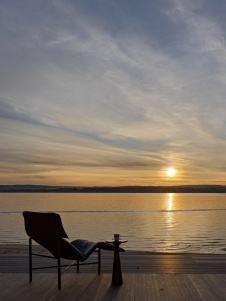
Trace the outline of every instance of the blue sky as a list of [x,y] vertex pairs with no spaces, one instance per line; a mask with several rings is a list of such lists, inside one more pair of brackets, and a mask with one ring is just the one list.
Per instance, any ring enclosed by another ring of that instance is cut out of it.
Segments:
[[[13,184],[20,183],[87,186],[100,185],[164,185],[187,184],[225,184],[226,164],[226,45],[225,41],[226,23],[225,15],[226,1],[215,0],[119,1],[88,0],[74,1],[53,1],[3,0],[0,4],[0,143],[0,184]],[[166,172],[169,167],[174,167],[177,172],[174,178],[168,178]]]

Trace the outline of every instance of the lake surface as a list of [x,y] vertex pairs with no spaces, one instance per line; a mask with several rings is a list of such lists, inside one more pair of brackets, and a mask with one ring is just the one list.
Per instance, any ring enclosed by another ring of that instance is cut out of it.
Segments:
[[226,252],[226,194],[171,194],[167,193],[161,194],[76,194],[64,193],[60,194],[42,193],[17,193],[7,194],[1,193],[0,198],[0,244],[13,243],[28,244],[28,238],[25,232],[22,212],[26,210],[37,211],[52,211],[60,214],[65,229],[71,241],[78,238],[96,241],[111,239],[114,233],[120,233],[123,239],[129,240],[125,245],[125,250],[133,250],[163,252],[209,253],[221,254]]

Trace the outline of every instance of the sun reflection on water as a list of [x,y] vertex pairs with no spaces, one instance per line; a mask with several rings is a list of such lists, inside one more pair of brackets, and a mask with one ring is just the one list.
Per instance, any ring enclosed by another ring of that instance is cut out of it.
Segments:
[[173,193],[169,193],[168,196],[167,205],[168,203],[168,209],[167,207],[168,211],[171,211],[173,207],[174,194]]
[[166,205],[166,210],[167,208],[166,215],[166,245],[168,249],[170,249],[172,248],[173,240],[173,235],[172,231],[174,227],[174,216],[172,211],[174,206],[173,207],[174,199],[174,195],[173,193],[169,193],[167,196]]

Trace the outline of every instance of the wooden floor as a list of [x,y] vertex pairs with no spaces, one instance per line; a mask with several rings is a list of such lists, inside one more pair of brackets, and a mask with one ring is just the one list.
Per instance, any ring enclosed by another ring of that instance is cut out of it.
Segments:
[[[14,300],[19,301],[60,300],[85,300],[89,301],[116,300],[129,301],[133,300],[142,301],[187,301],[210,301],[226,301],[226,255],[220,255],[173,254],[157,254],[153,255],[147,254],[139,255],[131,253],[121,253],[121,259],[124,284],[118,287],[111,286],[111,276],[113,260],[113,253],[107,252],[102,255],[102,274],[97,276],[97,266],[92,265],[81,267],[79,275],[73,267],[62,275],[62,289],[58,291],[57,278],[57,274],[54,269],[46,270],[37,270],[33,276],[33,282],[29,284],[28,277],[28,255],[0,255],[0,301],[4,300],[9,301]],[[34,266],[52,265],[52,260],[39,257],[34,257]]]
[[226,274],[131,274],[128,273],[123,275],[124,284],[117,287],[111,285],[111,273],[98,275],[91,273],[79,273],[81,274],[72,273],[64,274],[62,278],[62,289],[58,291],[57,282],[57,273],[48,273],[42,274],[36,273],[32,282],[28,283],[28,275],[25,273],[0,273],[0,280],[1,285],[0,296],[0,301],[9,300],[24,301],[59,300],[68,301],[66,300],[91,301],[112,301],[116,300],[127,301],[131,301],[135,300],[140,301],[215,301],[226,301]]
[[[132,253],[121,253],[121,259],[122,269],[124,273],[155,273],[157,274],[162,273],[166,274],[171,273],[176,273],[193,274],[197,273],[202,274],[226,274],[226,256],[222,255],[174,254],[137,255]],[[28,272],[28,255],[0,255],[0,273],[24,273]],[[105,252],[107,253],[102,255],[102,273],[111,273],[113,260],[113,252]],[[55,264],[55,260],[33,256],[33,267]],[[98,270],[96,265],[90,265],[81,267],[81,272],[90,273],[94,273]],[[66,273],[74,273],[74,268],[72,268]],[[53,272],[53,270],[42,270],[42,273],[47,272]],[[96,256],[91,256],[89,260],[96,260]],[[61,262],[65,264],[65,261]]]

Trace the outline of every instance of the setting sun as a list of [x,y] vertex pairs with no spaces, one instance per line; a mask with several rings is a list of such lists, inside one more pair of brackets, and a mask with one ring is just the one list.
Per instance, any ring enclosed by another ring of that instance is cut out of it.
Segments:
[[173,168],[169,168],[167,171],[167,175],[170,177],[171,177],[175,176],[176,172],[177,171]]

